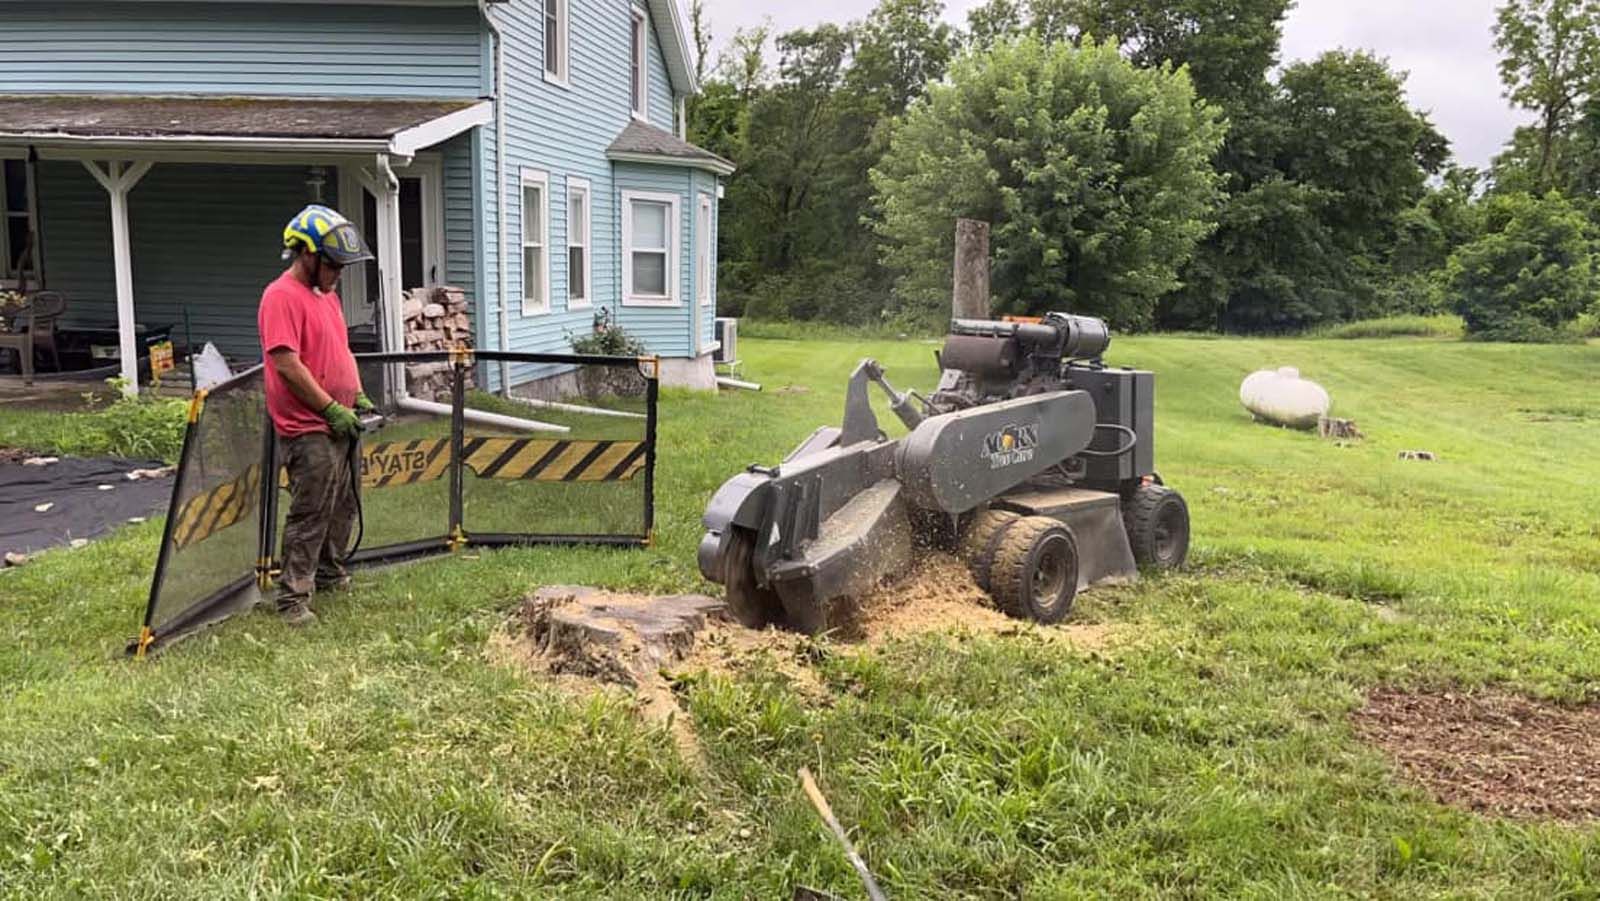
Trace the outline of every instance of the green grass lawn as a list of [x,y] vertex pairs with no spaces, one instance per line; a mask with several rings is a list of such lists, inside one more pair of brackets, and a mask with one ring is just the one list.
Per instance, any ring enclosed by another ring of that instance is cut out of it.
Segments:
[[[687,680],[682,696],[707,754],[705,770],[683,762],[666,730],[646,726],[619,700],[578,698],[487,661],[483,644],[523,594],[539,584],[576,582],[668,591],[703,588],[692,558],[708,493],[748,462],[774,462],[816,426],[838,420],[845,377],[860,355],[877,355],[898,387],[931,386],[934,343],[745,339],[746,376],[767,390],[711,397],[663,392],[657,547],[645,552],[557,549],[488,551],[361,575],[355,593],[322,602],[319,628],[293,633],[265,613],[239,618],[150,662],[120,657],[143,607],[160,527],[153,522],[0,574],[0,894],[13,897],[452,896],[785,898],[801,882],[861,898],[852,874],[798,792],[794,771],[809,765],[893,898],[1132,896],[1596,896],[1600,891],[1600,828],[1486,818],[1446,808],[1395,778],[1382,756],[1354,738],[1347,716],[1376,684],[1496,686],[1569,702],[1593,697],[1600,680],[1600,346],[1513,347],[1442,340],[1253,340],[1156,337],[1116,340],[1111,360],[1158,371],[1158,466],[1192,506],[1195,544],[1189,571],[1080,598],[1075,620],[1121,624],[1142,637],[1132,646],[1092,653],[1024,636],[914,639],[871,650],[824,645],[815,656],[825,698],[762,671]],[[1261,365],[1298,365],[1370,436],[1354,448],[1253,424],[1236,403],[1239,379]],[[0,435],[29,435],[29,414],[0,412]],[[1400,449],[1434,450],[1438,463],[1397,461]]]

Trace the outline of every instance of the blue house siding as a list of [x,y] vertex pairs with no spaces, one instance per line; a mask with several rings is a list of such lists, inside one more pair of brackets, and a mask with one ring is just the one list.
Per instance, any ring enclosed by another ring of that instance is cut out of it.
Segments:
[[[678,232],[675,281],[678,293],[676,306],[633,306],[623,303],[619,308],[619,321],[630,332],[643,339],[652,351],[666,357],[690,357],[696,348],[691,348],[693,285],[692,251],[693,247],[693,170],[678,167],[635,164],[616,164],[619,216],[627,214],[620,208],[622,191],[639,191],[670,194],[678,196]],[[616,238],[621,247],[620,226]],[[618,279],[622,275],[619,254]]]
[[[660,29],[671,27],[666,24],[648,20],[651,27],[647,28],[648,79],[646,119],[650,124],[676,134],[675,123],[676,102],[662,49]],[[636,3],[633,9],[648,14],[644,6]]]
[[[605,150],[630,120],[629,93],[630,21],[614,0],[570,0],[569,77],[565,86],[544,79],[544,34],[541,3],[521,2],[492,8],[504,38],[506,115],[508,312],[510,348],[522,352],[569,351],[571,339],[589,332],[598,308],[616,309],[621,293],[620,222],[618,218],[621,185]],[[522,314],[522,172],[528,168],[544,173],[549,188],[547,250],[550,293],[547,313]],[[497,242],[495,132],[492,124],[480,129],[482,270],[485,277],[479,330],[480,348],[498,347]],[[568,305],[567,194],[570,179],[586,179],[591,190],[590,306],[573,309]],[[646,28],[649,92],[647,118],[658,127],[672,129],[675,101],[655,25]],[[685,356],[689,349],[687,320],[677,320],[676,331],[660,317],[643,317],[640,334],[654,353]],[[673,191],[683,197],[679,213],[689,215],[689,170],[664,168],[673,175]],[[534,366],[512,367],[512,384],[542,375]],[[498,367],[490,366],[485,373],[489,386],[497,387]],[[632,329],[633,307],[620,311],[623,323]],[[643,4],[631,7],[649,15]],[[687,228],[679,236],[687,243]]]
[[480,96],[483,92],[479,18],[475,7],[407,7],[328,4],[229,3],[6,2],[0,10],[0,93],[220,93],[261,95],[382,96]]
[[[130,194],[129,209],[136,320],[143,325],[183,327],[185,306],[196,342],[214,341],[225,353],[249,359],[260,355],[254,313],[263,287],[282,271],[278,230],[308,199],[304,166],[246,166],[203,164],[157,164]],[[117,322],[108,197],[101,186],[78,162],[44,161],[38,165],[42,246],[49,286],[69,295],[66,324],[112,326]]]
[[443,176],[442,181],[445,248],[445,270],[442,275],[445,282],[464,289],[472,310],[482,281],[478,269],[478,215],[476,211],[479,200],[475,193],[473,162],[476,157],[474,134],[468,133],[457,136],[434,149],[441,153]]

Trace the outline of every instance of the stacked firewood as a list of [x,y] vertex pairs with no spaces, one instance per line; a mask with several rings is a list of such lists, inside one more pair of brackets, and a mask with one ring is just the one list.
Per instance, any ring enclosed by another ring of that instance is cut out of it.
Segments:
[[[402,311],[406,350],[410,352],[431,352],[473,347],[473,328],[468,312],[469,306],[463,289],[451,286],[430,286],[407,291]],[[450,363],[445,362],[408,364],[407,368],[407,388],[412,396],[446,402],[450,400],[452,380]],[[472,371],[469,367],[465,376],[468,387],[473,384]]]

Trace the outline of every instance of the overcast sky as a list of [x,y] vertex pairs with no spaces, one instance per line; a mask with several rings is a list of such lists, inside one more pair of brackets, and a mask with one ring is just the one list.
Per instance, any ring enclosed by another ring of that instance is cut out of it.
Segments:
[[[1394,67],[1409,74],[1406,84],[1411,99],[1451,141],[1459,162],[1484,167],[1526,115],[1510,109],[1501,95],[1490,29],[1498,0],[1300,0],[1284,24],[1283,61],[1309,58],[1332,48],[1365,49],[1388,58]],[[843,22],[866,15],[876,0],[705,0],[717,47],[737,28],[754,26],[769,18],[778,31],[828,21]],[[982,0],[947,0],[947,19],[964,25],[966,11]]]

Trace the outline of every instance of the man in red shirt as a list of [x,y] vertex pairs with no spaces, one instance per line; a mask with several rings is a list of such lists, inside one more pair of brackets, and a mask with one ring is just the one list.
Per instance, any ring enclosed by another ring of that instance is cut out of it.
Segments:
[[359,490],[359,478],[350,465],[352,445],[361,430],[356,412],[374,407],[364,393],[335,286],[345,265],[372,259],[354,225],[330,208],[313,204],[302,211],[284,228],[284,258],[291,261],[288,269],[265,289],[258,311],[258,325],[265,362],[265,396],[288,474],[291,503],[283,530],[282,573],[276,609],[288,625],[314,624],[316,617],[309,604],[313,591],[344,587],[350,581],[343,564],[355,517],[355,492]]

